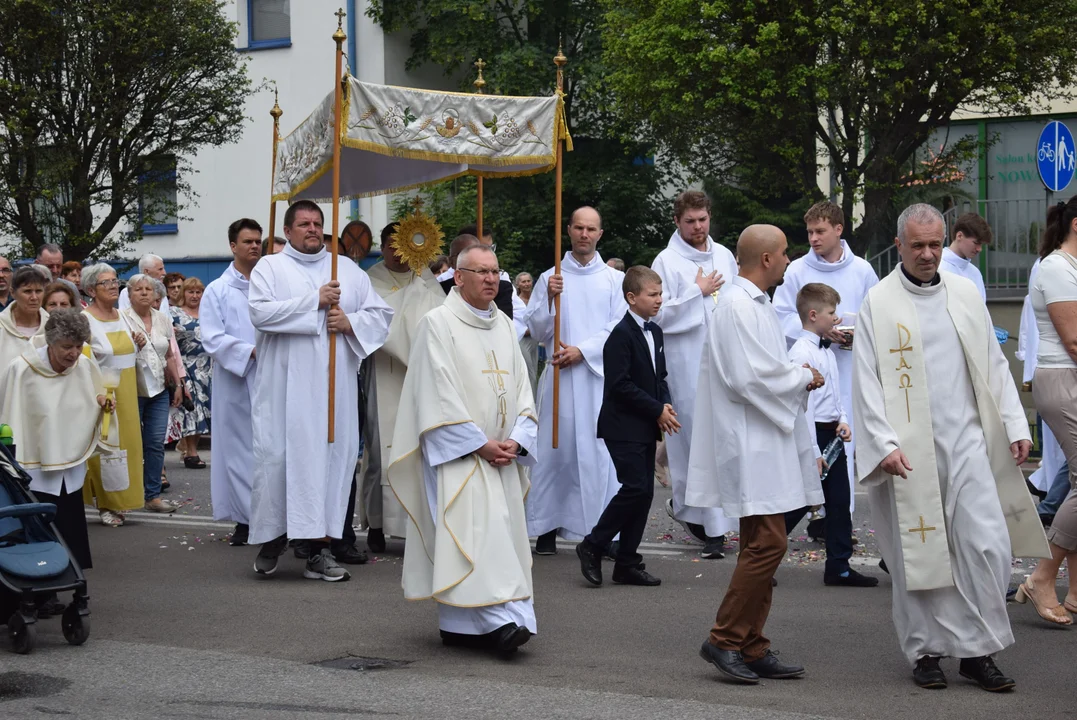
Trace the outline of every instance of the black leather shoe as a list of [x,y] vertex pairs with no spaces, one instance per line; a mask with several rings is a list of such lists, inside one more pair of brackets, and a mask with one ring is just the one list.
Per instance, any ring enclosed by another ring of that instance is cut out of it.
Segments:
[[369,528],[367,535],[367,542],[368,548],[372,553],[379,554],[386,552],[386,539],[382,528]]
[[599,551],[584,540],[576,546],[576,553],[580,561],[582,573],[586,581],[596,586],[601,586],[602,582],[601,563],[601,556]]
[[612,581],[617,584],[635,585],[642,586],[657,586],[661,584],[661,580],[651,575],[638,565],[626,568],[615,567],[612,576]]
[[535,554],[542,556],[550,556],[558,554],[556,544],[557,534],[556,530],[538,536],[536,541]]
[[919,659],[916,664],[913,671],[914,682],[920,687],[926,689],[945,689],[948,685],[946,677],[939,664],[939,658],[930,656],[924,656]]
[[619,541],[612,541],[607,547],[604,552],[604,557],[610,560],[615,561],[617,560],[617,555],[619,551]]
[[345,564],[361,565],[368,562],[368,556],[366,552],[360,550],[353,544],[348,546],[339,548],[334,548],[332,552],[333,557],[338,563]]
[[443,644],[448,647],[479,647],[482,643],[482,636],[477,636],[457,633],[441,630],[440,634]]
[[824,584],[828,586],[859,587],[874,587],[878,586],[879,582],[878,578],[861,574],[851,568],[846,576],[836,575],[824,575]]
[[229,545],[234,547],[247,545],[249,538],[249,525],[240,523],[237,524],[229,540]]
[[721,649],[707,641],[703,643],[700,652],[702,658],[713,665],[725,676],[738,682],[746,684],[757,684],[761,678],[746,665],[740,652]]
[[1017,685],[1014,679],[1007,677],[999,670],[990,656],[982,656],[973,658],[965,658],[960,660],[959,671],[960,675],[977,683],[984,689],[990,692],[1009,692]]
[[518,626],[514,623],[510,623],[493,632],[492,634],[495,640],[495,648],[499,653],[506,654],[510,654],[529,641],[531,634],[527,628]]
[[763,657],[745,664],[749,669],[761,678],[770,679],[786,679],[802,677],[805,673],[805,669],[801,666],[781,663],[777,658],[778,652],[768,649]]

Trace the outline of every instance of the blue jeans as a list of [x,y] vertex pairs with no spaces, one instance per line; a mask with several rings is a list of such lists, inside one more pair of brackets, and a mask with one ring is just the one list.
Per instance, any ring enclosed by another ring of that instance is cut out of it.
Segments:
[[157,498],[161,493],[161,477],[164,461],[164,445],[168,423],[170,402],[169,394],[166,390],[153,397],[142,397],[138,399],[144,463],[143,479],[144,487],[144,497],[147,502]]
[[1070,490],[1069,470],[1068,463],[1063,463],[1048,487],[1047,495],[1038,505],[1037,510],[1039,515],[1053,517],[1057,512]]

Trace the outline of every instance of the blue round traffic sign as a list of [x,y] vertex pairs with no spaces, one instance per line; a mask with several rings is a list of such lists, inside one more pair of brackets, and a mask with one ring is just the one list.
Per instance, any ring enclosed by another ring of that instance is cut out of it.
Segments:
[[1046,188],[1054,192],[1062,191],[1073,180],[1075,168],[1075,149],[1073,135],[1064,123],[1052,120],[1042,131],[1037,142],[1037,162],[1040,177]]

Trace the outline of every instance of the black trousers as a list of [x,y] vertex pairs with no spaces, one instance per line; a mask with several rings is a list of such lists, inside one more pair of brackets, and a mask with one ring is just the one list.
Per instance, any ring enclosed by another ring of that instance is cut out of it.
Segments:
[[82,569],[90,569],[92,565],[83,497],[81,489],[70,494],[64,486],[59,496],[37,491],[33,493],[39,502],[56,504],[57,510],[53,522],[71,553]]
[[[831,576],[839,575],[849,570],[849,559],[852,554],[852,521],[850,509],[851,494],[847,465],[847,456],[843,450],[830,468],[826,478],[822,483],[826,515],[824,519],[824,533],[826,552],[825,575]],[[816,432],[818,445],[823,452],[827,446],[836,436],[836,423],[816,423]],[[786,513],[786,525],[788,535],[810,510],[806,507]]]
[[584,541],[600,548],[606,548],[616,535],[620,533],[619,549],[615,563],[617,567],[635,567],[643,561],[638,549],[644,533],[653,497],[656,448],[657,442],[642,443],[606,440],[606,445],[617,473],[620,489],[604,510],[598,522]]
[[357,492],[357,481],[354,473],[342,533],[341,539],[331,541],[331,546],[333,550],[344,549],[350,547],[356,543],[357,539],[354,528],[354,516]]

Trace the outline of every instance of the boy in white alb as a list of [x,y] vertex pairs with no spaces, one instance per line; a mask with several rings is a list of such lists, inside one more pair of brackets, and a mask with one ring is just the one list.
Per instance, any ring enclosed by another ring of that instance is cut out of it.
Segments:
[[986,300],[986,292],[983,277],[976,263],[982,248],[992,242],[993,233],[985,219],[978,214],[969,212],[960,216],[953,226],[950,245],[943,249],[939,270],[962,276],[974,283],[982,299]]
[[[852,524],[846,455],[843,446],[828,467],[824,458],[827,448],[836,438],[848,443],[851,434],[840,391],[840,378],[836,359],[826,336],[841,321],[835,310],[842,299],[837,291],[823,283],[807,283],[797,294],[796,307],[804,329],[789,351],[790,360],[803,366],[817,368],[826,383],[821,388],[809,394],[805,415],[810,428],[814,425],[816,444],[815,450],[820,473],[828,471],[822,482],[826,514],[825,530],[826,556],[824,583],[830,586],[873,587],[878,585],[878,578],[863,575],[850,568],[849,561],[852,554]],[[789,534],[809,511],[809,506],[785,513],[786,530]]]

